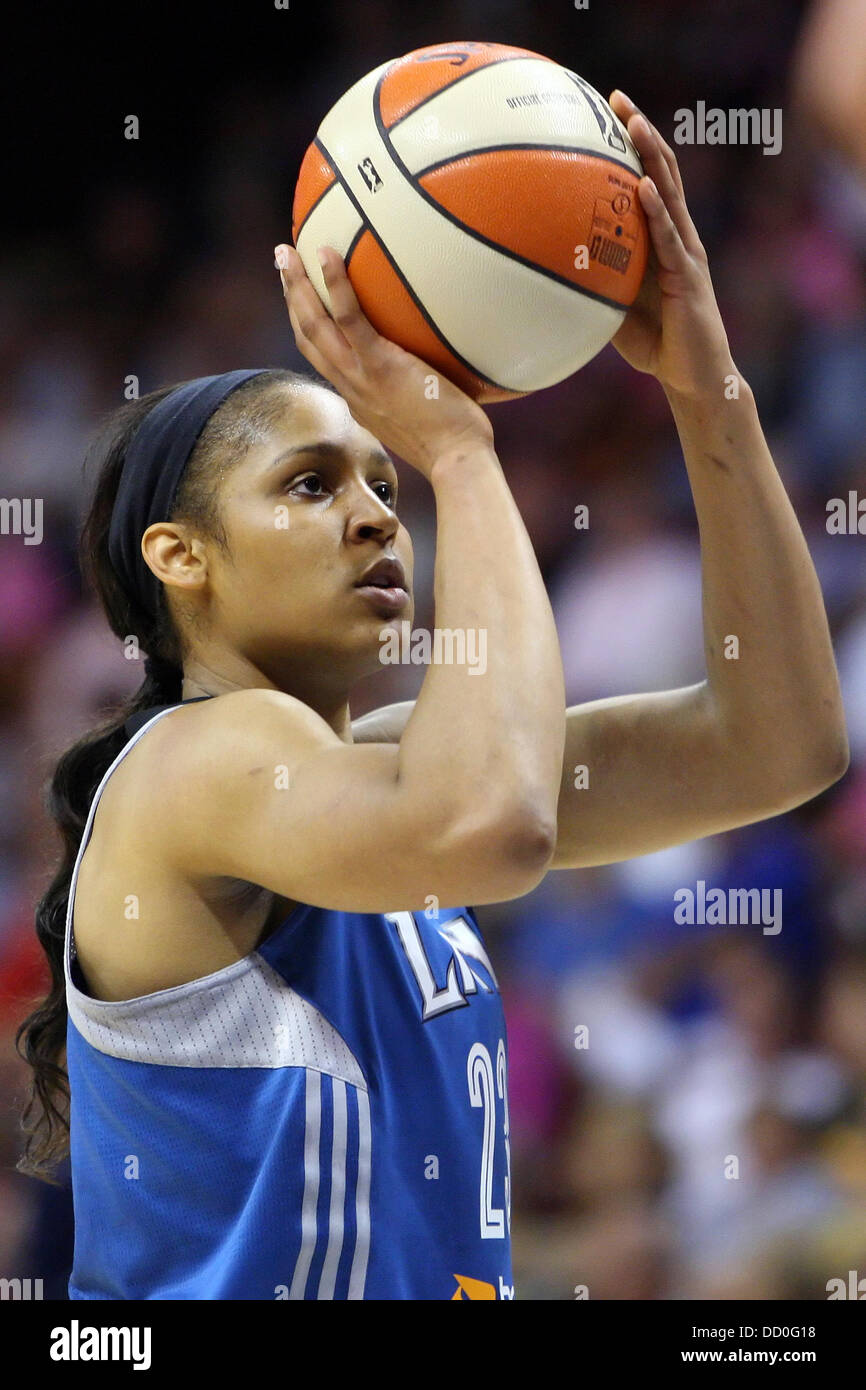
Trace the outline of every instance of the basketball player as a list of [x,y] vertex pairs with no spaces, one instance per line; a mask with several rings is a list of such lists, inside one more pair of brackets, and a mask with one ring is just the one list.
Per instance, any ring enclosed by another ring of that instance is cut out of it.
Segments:
[[[848,744],[820,589],[801,533],[763,438],[751,393],[735,369],[672,153],[624,96],[612,96],[649,173],[640,186],[655,253],[644,291],[614,340],[628,362],[660,379],[676,418],[700,522],[708,680],[691,688],[594,702],[566,711],[557,633],[534,553],[500,468],[486,413],[445,380],[436,402],[425,399],[426,364],[378,336],[361,312],[337,253],[324,253],[331,318],[290,247],[277,247],[295,340],[321,380],[285,371],[239,371],[159,390],[117,412],[96,443],[101,472],[83,535],[83,554],[114,633],[148,652],[145,682],[121,717],[84,738],[61,759],[51,791],[66,855],[38,911],[37,929],[53,971],[53,992],[20,1029],[35,1076],[22,1170],[46,1177],[69,1145],[77,1229],[71,1299],[512,1299],[507,1039],[497,981],[472,906],[528,894],[549,869],[608,863],[778,814],[820,792],[845,772]],[[396,508],[397,478],[387,447],[429,479],[437,506],[436,619],[443,629],[487,629],[487,670],[431,663],[416,702],[351,724],[348,693],[360,677],[378,669],[382,628],[412,617],[412,548]],[[574,789],[575,765],[590,768],[589,787]],[[729,633],[739,637],[739,660],[724,658]]]

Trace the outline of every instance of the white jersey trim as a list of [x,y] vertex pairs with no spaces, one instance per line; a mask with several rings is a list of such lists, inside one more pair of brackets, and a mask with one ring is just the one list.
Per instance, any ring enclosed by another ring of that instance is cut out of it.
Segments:
[[74,898],[80,865],[90,837],[97,807],[108,778],[133,746],[153,724],[179,706],[158,712],[136,732],[105,772],[94,795],[71,878],[66,920],[64,963],[68,1017],[87,1043],[102,1053],[128,1060],[168,1066],[203,1067],[305,1067],[334,1076],[366,1092],[367,1085],[360,1065],[342,1036],[314,1006],[288,985],[279,973],[256,951],[222,969],[187,983],[123,1001],[99,1001],[81,991],[72,979]]

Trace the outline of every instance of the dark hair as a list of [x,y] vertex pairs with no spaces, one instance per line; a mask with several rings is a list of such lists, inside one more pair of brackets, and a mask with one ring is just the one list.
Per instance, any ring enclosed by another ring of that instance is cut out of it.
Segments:
[[[177,387],[167,385],[115,409],[104,421],[86,453],[84,471],[98,470],[91,504],[81,529],[78,558],[84,576],[97,595],[112,631],[124,642],[133,637],[150,659],[141,687],[108,720],[79,739],[59,759],[47,790],[46,803],[62,838],[62,858],[54,878],[35,910],[36,933],[51,970],[51,991],[15,1032],[16,1049],[33,1070],[21,1124],[27,1140],[16,1169],[58,1186],[51,1172],[69,1153],[69,1087],[65,1061],[67,1014],[64,965],[65,926],[72,874],[93,796],[104,774],[127,741],[123,723],[136,712],[182,700],[183,653],[161,584],[155,620],[126,592],[108,557],[109,524],[127,449],[147,413]],[[311,373],[275,368],[252,377],[233,392],[210,417],[191,454],[180,484],[170,519],[188,521],[224,548],[226,540],[219,512],[218,497],[221,480],[287,411],[285,385],[317,385],[333,391],[331,384]]]

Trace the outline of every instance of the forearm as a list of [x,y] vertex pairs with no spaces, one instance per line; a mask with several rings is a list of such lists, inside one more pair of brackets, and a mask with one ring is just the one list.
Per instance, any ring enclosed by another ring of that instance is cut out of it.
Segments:
[[436,648],[400,743],[400,778],[422,780],[430,795],[451,806],[456,800],[471,816],[489,804],[528,810],[554,825],[565,737],[564,679],[559,645],[551,607],[530,541],[494,450],[478,447],[465,454],[452,453],[438,462],[431,475],[437,509],[437,537],[434,584],[436,630],[460,633],[467,646],[475,642],[476,667],[436,659]]
[[768,776],[775,768],[786,776],[799,768],[806,777],[843,764],[847,754],[845,723],[834,656],[821,591],[804,536],[769,452],[750,387],[739,377],[739,399],[727,400],[722,389],[695,399],[666,391],[679,434],[699,522],[702,568],[704,641],[709,691],[735,757],[746,767]]

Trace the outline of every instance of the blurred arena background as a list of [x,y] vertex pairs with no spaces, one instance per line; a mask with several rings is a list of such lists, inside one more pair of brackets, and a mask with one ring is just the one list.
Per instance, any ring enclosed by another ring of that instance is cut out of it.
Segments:
[[[127,376],[141,388],[241,366],[308,366],[296,351],[271,253],[290,233],[293,180],[320,118],[347,86],[383,60],[441,40],[481,39],[527,46],[573,68],[604,93],[623,87],[673,144],[674,112],[697,106],[783,110],[782,151],[769,156],[758,146],[676,146],[692,214],[705,245],[736,363],[755,391],[765,432],[810,544],[831,619],[849,721],[852,763],[844,780],[794,814],[611,868],[552,874],[528,898],[478,911],[502,985],[509,1026],[516,1296],[568,1300],[584,1285],[592,1299],[826,1299],[828,1280],[866,1272],[866,538],[827,532],[827,501],[866,493],[866,8],[862,0],[740,0],[709,7],[696,0],[442,3],[408,8],[395,1],[233,4],[178,10],[159,4],[94,9],[40,5],[29,58],[7,100],[7,204],[0,271],[0,494],[44,499],[43,541],[0,535],[0,1278],[42,1278],[45,1298],[65,1299],[73,1230],[68,1186],[53,1188],[15,1172],[28,1070],[14,1052],[14,1031],[45,984],[32,910],[53,869],[56,842],[40,798],[55,756],[141,679],[82,590],[75,561],[76,530],[87,492],[80,465],[96,419],[122,401]],[[661,389],[608,349],[569,381],[526,400],[490,407],[499,451],[549,585],[562,641],[569,703],[703,679],[699,553],[695,519],[674,425]],[[783,930],[675,924],[673,893],[702,879],[710,886],[782,890]],[[416,547],[417,624],[432,628],[433,505],[426,483],[403,465],[400,508]],[[390,667],[359,691],[353,714],[418,693],[422,669]],[[574,529],[574,508],[589,505],[589,531]],[[128,114],[141,120],[138,140],[123,138]],[[739,1158],[740,1177],[724,1176],[729,1155]],[[579,1027],[589,1027],[589,1048],[575,1047]]]

